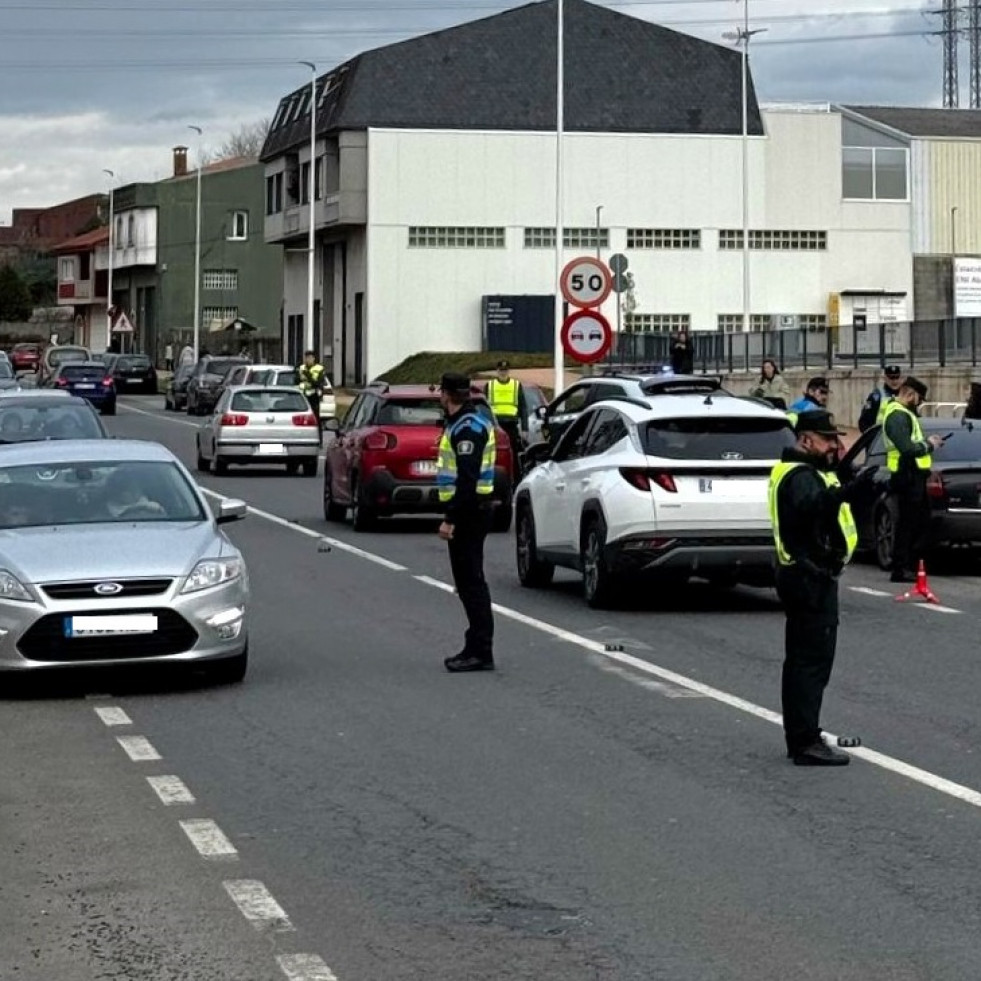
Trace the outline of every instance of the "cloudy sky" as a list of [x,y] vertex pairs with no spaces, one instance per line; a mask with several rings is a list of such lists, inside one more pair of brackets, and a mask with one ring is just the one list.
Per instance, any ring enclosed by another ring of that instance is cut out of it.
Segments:
[[[280,97],[309,78],[297,60],[314,61],[323,72],[363,50],[478,18],[520,4],[520,0],[166,0],[0,0],[0,223],[8,223],[13,207],[50,205],[108,187],[103,168],[114,170],[120,183],[166,177],[170,166],[170,148],[181,141],[195,145],[190,123],[204,128],[205,147],[217,147],[234,127],[272,114]],[[761,100],[939,105],[941,89],[940,21],[926,12],[939,6],[939,0],[750,0],[752,27],[767,29],[752,42],[753,71]],[[738,26],[742,16],[742,0],[598,0],[606,6],[723,44],[721,34]]]

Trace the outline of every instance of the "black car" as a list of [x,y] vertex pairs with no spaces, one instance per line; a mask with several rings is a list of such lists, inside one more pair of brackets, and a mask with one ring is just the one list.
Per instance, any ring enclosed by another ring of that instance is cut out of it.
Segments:
[[185,408],[187,400],[187,387],[194,370],[194,364],[186,364],[177,366],[165,389],[165,399],[164,408],[168,411],[181,411]]
[[158,390],[157,372],[148,354],[116,354],[107,364],[119,394],[157,394]]
[[83,398],[100,411],[102,415],[116,415],[117,392],[111,372],[103,363],[96,361],[89,362],[66,362],[58,367],[50,380],[49,388],[66,391],[71,395]]
[[[928,477],[927,488],[931,509],[931,518],[926,545],[929,550],[957,547],[981,547],[981,427],[968,420],[931,418],[920,420],[925,436],[937,434],[948,437],[941,448],[933,452],[933,465]],[[859,537],[859,549],[873,555],[883,569],[890,569],[898,510],[894,496],[890,490],[890,474],[886,465],[886,448],[881,426],[875,426],[863,434],[843,458],[839,468],[842,480],[858,484],[852,506]]]
[[87,400],[73,396],[56,394],[39,394],[28,396],[8,395],[0,399],[0,445],[56,439],[106,439],[110,438],[95,410]]
[[212,412],[219,396],[222,383],[225,375],[236,366],[251,363],[249,358],[238,356],[205,356],[195,365],[186,390],[186,407],[188,415],[205,415]]

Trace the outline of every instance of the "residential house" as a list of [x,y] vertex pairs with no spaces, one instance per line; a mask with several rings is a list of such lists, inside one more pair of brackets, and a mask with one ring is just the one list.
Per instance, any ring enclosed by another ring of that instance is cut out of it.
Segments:
[[58,281],[57,302],[60,307],[72,307],[74,323],[73,341],[100,352],[108,347],[108,283],[109,229],[104,226],[59,244],[52,250],[56,256]]

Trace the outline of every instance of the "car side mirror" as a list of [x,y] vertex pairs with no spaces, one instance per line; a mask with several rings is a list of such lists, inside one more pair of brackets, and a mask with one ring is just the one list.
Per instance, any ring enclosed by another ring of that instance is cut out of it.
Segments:
[[547,417],[548,411],[548,407],[543,405],[537,407],[534,411],[534,415],[540,420],[544,421]]
[[341,427],[340,420],[336,417],[330,416],[332,417],[325,417],[321,419],[321,428],[324,432],[339,433]]
[[218,512],[216,516],[216,523],[221,524],[242,520],[247,516],[247,506],[244,501],[236,499],[222,499],[219,503]]

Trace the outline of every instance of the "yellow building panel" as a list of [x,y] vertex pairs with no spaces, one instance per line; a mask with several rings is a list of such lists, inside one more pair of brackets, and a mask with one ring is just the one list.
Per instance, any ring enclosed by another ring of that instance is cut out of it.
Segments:
[[924,141],[924,150],[928,155],[928,172],[930,176],[929,199],[929,216],[931,235],[930,251],[936,254],[974,254],[981,253],[981,143],[970,141],[937,141]]

